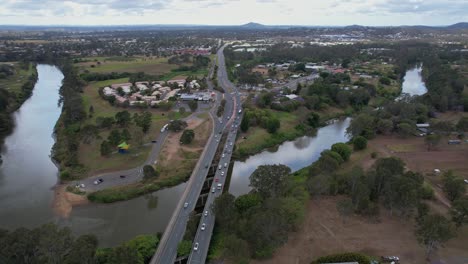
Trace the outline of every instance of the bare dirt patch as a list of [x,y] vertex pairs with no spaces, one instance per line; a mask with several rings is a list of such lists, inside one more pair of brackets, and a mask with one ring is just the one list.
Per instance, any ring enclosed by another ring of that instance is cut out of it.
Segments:
[[68,218],[72,210],[73,206],[83,205],[89,203],[88,199],[84,196],[68,192],[66,189],[67,185],[61,184],[63,185],[56,185],[54,189],[55,193],[53,203],[53,209],[56,215],[63,218]]
[[401,219],[395,216],[391,216],[385,211],[382,212],[378,223],[374,223],[363,217],[359,216],[352,216],[343,221],[336,208],[336,203],[341,197],[324,197],[318,200],[310,200],[307,206],[307,213],[305,221],[301,228],[297,232],[290,235],[287,244],[279,249],[275,254],[273,259],[264,261],[258,261],[253,263],[267,263],[271,264],[288,263],[309,263],[318,257],[330,254],[352,251],[375,256],[384,255],[398,255],[406,263],[424,263],[425,257],[424,249],[418,244],[413,232],[413,220]]

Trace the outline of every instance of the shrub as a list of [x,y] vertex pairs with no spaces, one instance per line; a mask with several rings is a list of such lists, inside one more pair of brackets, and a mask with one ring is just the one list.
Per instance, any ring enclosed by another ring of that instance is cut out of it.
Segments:
[[348,145],[344,143],[335,143],[334,145],[333,143],[331,150],[338,153],[342,158],[345,162],[346,161],[348,160],[350,156],[352,151]]
[[378,154],[377,152],[372,152],[371,155],[372,160],[373,159],[377,158]]
[[360,264],[370,264],[371,262],[369,257],[365,255],[359,253],[355,253],[349,252],[351,253],[347,253],[335,254],[326,256],[318,258],[317,260],[312,262],[312,264],[328,263],[349,262],[357,262]]
[[352,142],[353,142],[354,151],[355,150],[361,150],[366,149],[367,145],[367,139],[365,137],[361,136],[358,136],[354,138]]

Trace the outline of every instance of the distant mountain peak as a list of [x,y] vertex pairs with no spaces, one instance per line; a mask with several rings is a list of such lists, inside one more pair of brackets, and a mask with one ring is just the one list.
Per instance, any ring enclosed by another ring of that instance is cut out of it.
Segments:
[[265,25],[258,23],[253,22],[249,22],[249,23],[242,25],[242,27],[255,28],[265,27]]

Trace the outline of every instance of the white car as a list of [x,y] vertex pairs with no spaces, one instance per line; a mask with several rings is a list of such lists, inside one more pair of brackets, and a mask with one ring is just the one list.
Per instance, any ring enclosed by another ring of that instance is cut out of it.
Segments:
[[206,225],[204,222],[201,227],[201,230],[204,231],[206,227]]
[[196,243],[195,244],[193,249],[196,251],[197,251],[199,247],[199,243],[198,242]]
[[225,156],[224,152],[222,155],[222,158],[226,157]]
[[216,190],[214,186],[212,189],[212,193],[215,193]]
[[204,216],[207,217],[208,216],[208,212],[207,209],[204,213]]
[[187,208],[188,206],[188,202],[185,202],[184,204],[184,208]]
[[221,176],[224,176],[224,171],[221,171]]

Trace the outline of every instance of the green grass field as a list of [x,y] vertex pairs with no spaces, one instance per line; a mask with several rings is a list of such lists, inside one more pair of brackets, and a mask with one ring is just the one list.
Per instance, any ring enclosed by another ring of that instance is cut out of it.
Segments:
[[0,79],[0,88],[6,89],[10,92],[12,92],[16,93],[20,92],[22,85],[28,80],[29,76],[33,75],[34,68],[33,64],[29,63],[29,68],[28,70],[24,70],[19,67],[19,66],[15,64],[15,66],[16,74],[15,74],[4,79]]
[[76,64],[82,71],[87,70],[90,72],[100,73],[121,72],[128,72],[133,73],[140,72],[144,72],[151,75],[160,75],[168,73],[172,70],[178,68],[179,66],[175,64],[169,64],[166,58],[144,58],[136,57],[132,58],[120,57],[91,57],[89,58],[85,58],[86,62],[80,62]]

